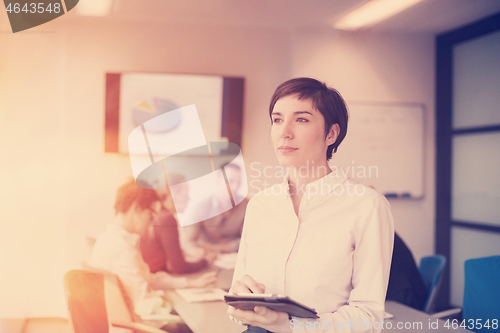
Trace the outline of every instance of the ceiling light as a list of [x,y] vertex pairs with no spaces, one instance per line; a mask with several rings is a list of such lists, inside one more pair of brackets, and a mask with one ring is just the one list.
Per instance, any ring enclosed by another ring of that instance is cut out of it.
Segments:
[[110,14],[112,8],[113,0],[80,0],[76,7],[78,15],[89,16],[105,16]]
[[355,30],[371,26],[392,16],[423,0],[372,0],[357,8],[335,21],[332,25],[335,29],[350,30]]

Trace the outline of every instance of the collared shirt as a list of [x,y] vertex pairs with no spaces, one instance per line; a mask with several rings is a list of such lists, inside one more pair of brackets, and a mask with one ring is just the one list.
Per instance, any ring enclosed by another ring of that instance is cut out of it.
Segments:
[[389,204],[385,198],[374,190],[351,180],[336,176],[333,172],[305,186],[297,217],[289,192],[287,176],[282,184],[278,184],[258,193],[248,204],[240,247],[233,281],[239,280],[245,273],[266,286],[265,293],[286,295],[303,304],[316,309],[320,318],[316,322],[295,317],[292,326],[294,332],[350,332],[379,331],[383,320],[385,297],[389,275],[393,244],[393,220]]
[[139,235],[130,233],[121,227],[115,224],[109,224],[104,232],[97,240],[92,250],[89,262],[89,265],[98,269],[109,271],[117,275],[123,283],[135,307],[141,302],[150,296],[156,295],[151,293],[151,289],[183,288],[187,287],[187,279],[184,277],[173,277],[164,272],[150,273],[149,267],[144,261],[138,248]]

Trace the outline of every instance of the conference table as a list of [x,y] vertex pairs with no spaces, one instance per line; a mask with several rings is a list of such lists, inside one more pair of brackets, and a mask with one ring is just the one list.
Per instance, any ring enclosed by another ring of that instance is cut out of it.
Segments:
[[452,323],[450,319],[448,323],[448,327],[446,327],[447,321],[435,318],[430,315],[394,301],[385,301],[385,311],[393,315],[393,318],[384,320],[384,326],[381,332],[404,332],[433,333],[449,332],[459,333],[472,332],[466,329],[460,328],[454,329],[450,327]]
[[[239,325],[231,321],[227,314],[227,306],[224,301],[218,301],[194,303],[190,303],[185,300],[174,290],[170,290],[166,292],[166,297],[172,305],[177,313],[179,314],[194,333],[242,333],[246,328],[246,326]],[[217,277],[216,287],[223,289],[227,291],[231,285],[233,270],[221,270]]]
[[[242,333],[247,328],[231,321],[226,313],[227,309],[225,302],[221,301],[190,303],[185,300],[174,290],[166,291],[166,296],[178,314],[179,314],[194,333]],[[400,332],[439,333],[452,332],[463,333],[471,331],[461,328],[454,329],[445,327],[446,321],[434,318],[427,314],[404,305],[393,301],[385,301],[386,311],[394,316],[389,319],[385,319],[382,326],[382,332]],[[218,277],[217,286],[222,289],[228,290],[230,286],[233,270],[222,270]],[[347,331],[339,328],[338,332]]]

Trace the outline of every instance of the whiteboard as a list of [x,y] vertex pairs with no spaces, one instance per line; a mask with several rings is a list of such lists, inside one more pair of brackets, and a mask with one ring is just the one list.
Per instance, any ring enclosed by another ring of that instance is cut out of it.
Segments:
[[374,104],[348,103],[349,113],[349,121],[347,135],[332,158],[329,163],[335,171],[343,174],[365,185],[373,187],[379,192],[389,197],[422,198],[424,193],[423,184],[424,149],[424,106],[419,104]]

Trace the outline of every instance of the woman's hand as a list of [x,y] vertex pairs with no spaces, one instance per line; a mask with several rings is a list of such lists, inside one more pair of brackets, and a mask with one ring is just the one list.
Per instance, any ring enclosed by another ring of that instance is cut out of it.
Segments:
[[227,253],[231,252],[230,251],[228,244],[226,243],[213,244],[206,242],[204,242],[199,245],[207,252]]
[[[287,313],[274,311],[262,306],[256,306],[253,311],[248,311],[237,309],[229,305],[227,313],[236,319],[248,325],[260,327],[276,333],[287,333],[292,332],[290,325],[289,317]],[[265,293],[265,286],[261,283],[256,282],[253,278],[248,275],[244,275],[241,280],[235,281],[229,293]]]
[[260,327],[272,332],[279,333],[288,333],[292,332],[292,330],[288,314],[284,312],[277,312],[262,306],[255,306],[253,311],[248,311],[237,309],[233,307],[229,306],[227,313],[237,319],[248,325]]
[[217,272],[208,272],[210,273],[206,273],[201,276],[197,278],[188,278],[188,287],[200,287],[198,288],[204,287],[211,284],[215,284],[217,276]]
[[233,285],[229,291],[229,293],[264,293],[265,291],[265,285],[261,283],[256,282],[253,278],[248,275],[244,274],[240,280],[235,281]]
[[205,259],[209,267],[210,266],[211,266],[213,262],[217,259],[219,253],[214,251],[205,251],[204,259]]

